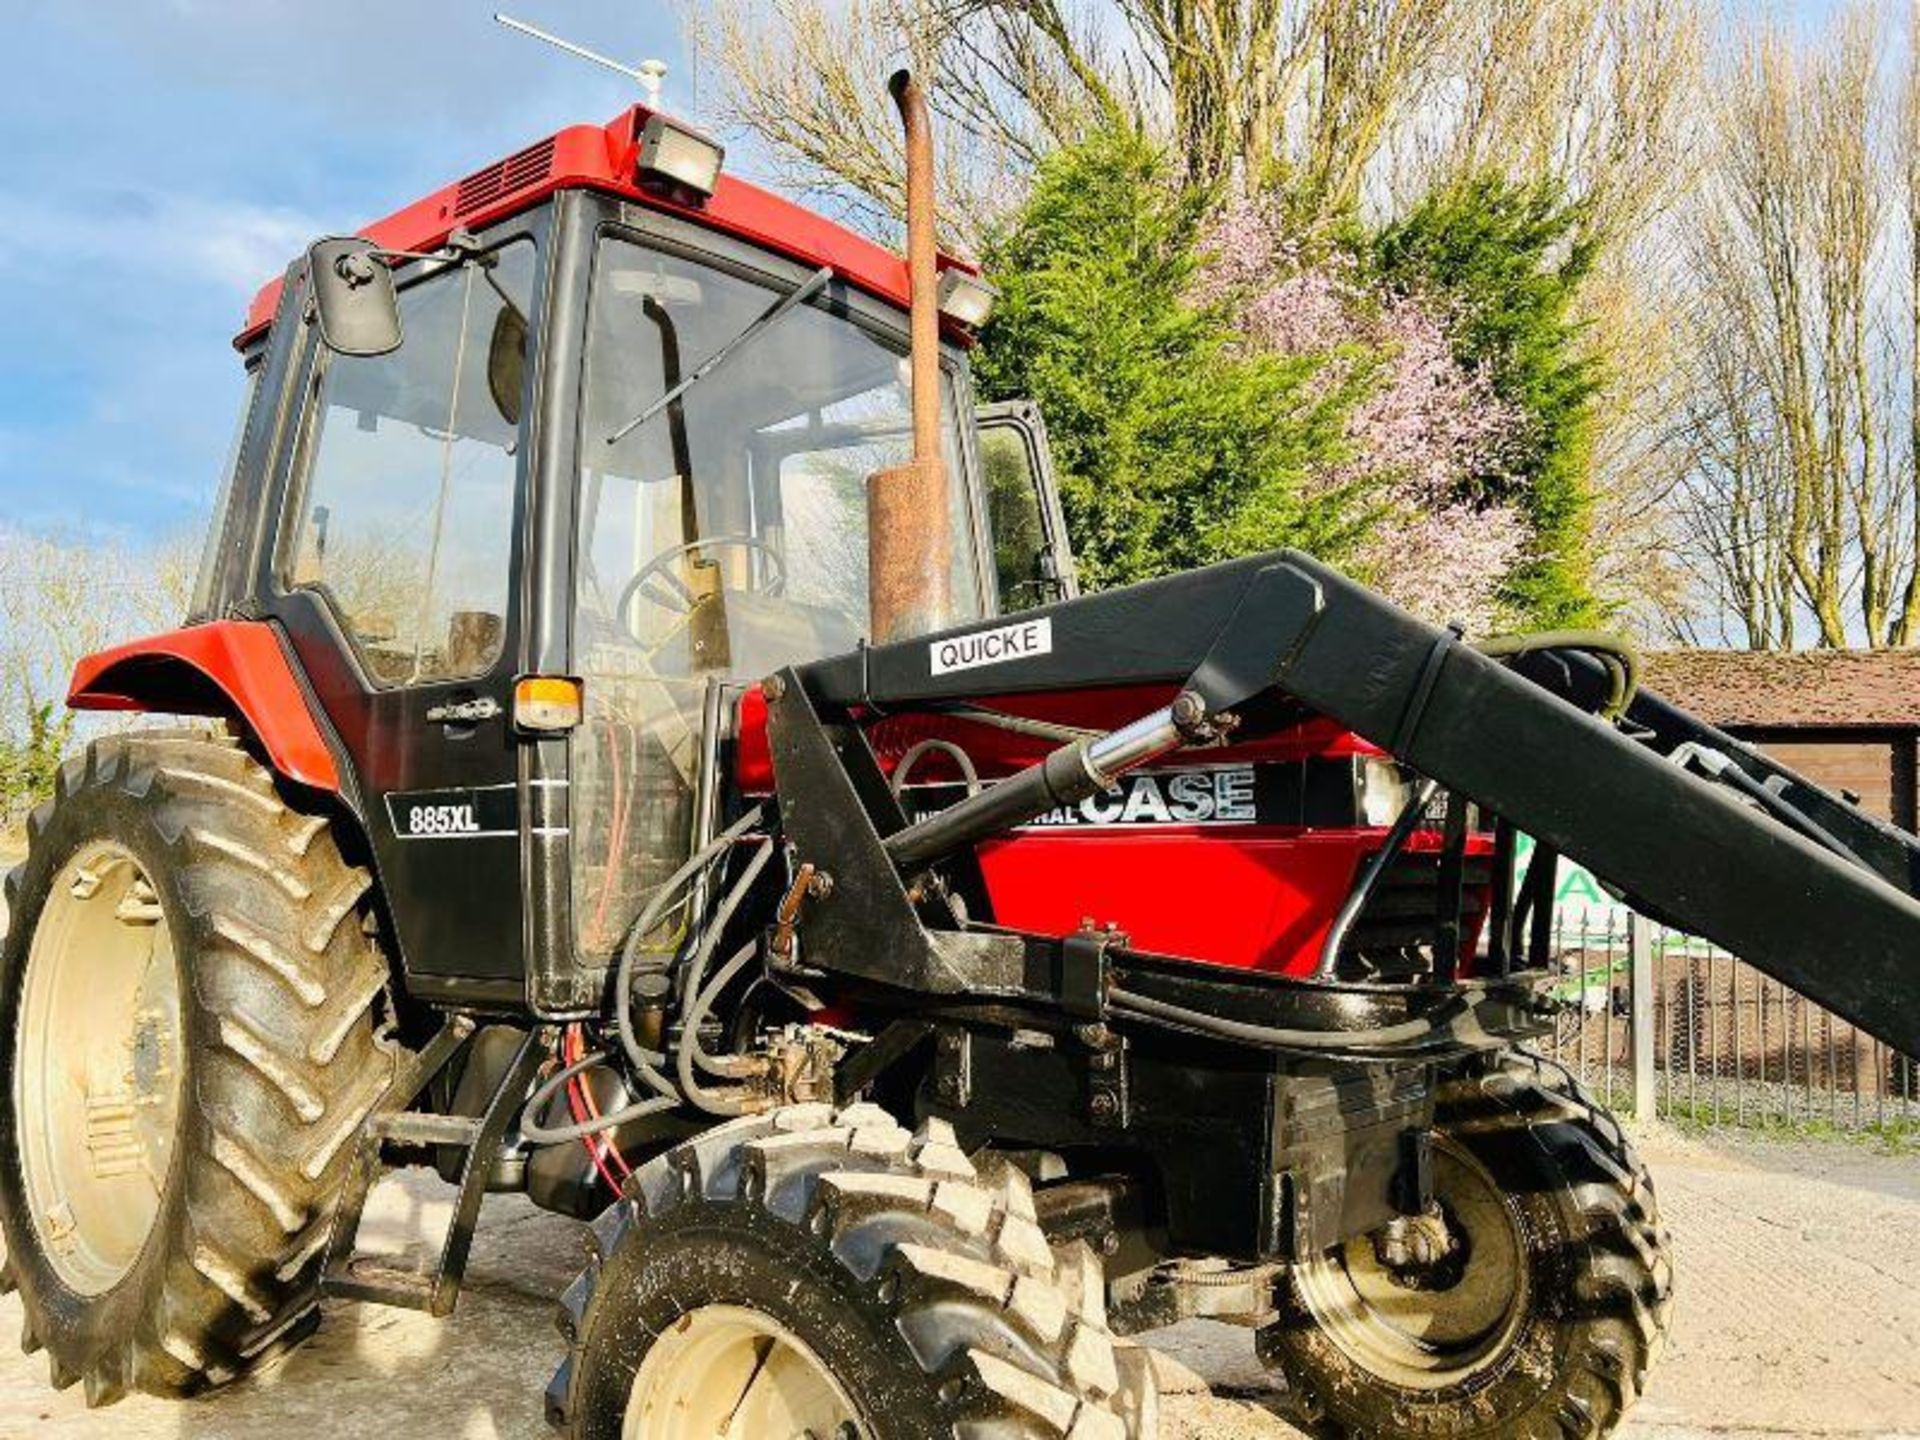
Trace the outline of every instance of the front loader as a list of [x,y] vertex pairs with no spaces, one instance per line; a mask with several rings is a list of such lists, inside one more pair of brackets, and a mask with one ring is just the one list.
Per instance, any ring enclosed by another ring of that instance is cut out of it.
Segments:
[[[924,99],[896,76],[912,174],[908,261],[727,174],[717,144],[648,107],[548,137],[348,238],[320,241],[258,299],[239,341],[249,395],[187,624],[82,662],[74,706],[191,718],[95,740],[33,817],[0,962],[0,1210],[28,1348],[96,1405],[134,1389],[185,1397],[228,1382],[308,1333],[326,1296],[452,1312],[484,1196],[507,1191],[592,1222],[593,1262],[563,1296],[550,1418],[573,1437],[1151,1437],[1158,1427],[1150,1368],[1127,1336],[1199,1315],[1250,1327],[1285,1414],[1312,1434],[1605,1435],[1640,1393],[1668,1322],[1672,1270],[1649,1179],[1613,1118],[1525,1043],[1547,1031],[1552,858],[1578,858],[1655,916],[1714,938],[1892,1044],[1918,1050],[1916,843],[1640,689],[1632,651],[1600,634],[1477,639],[1421,622],[1307,556],[1280,551],[1102,594],[1078,595],[1038,418],[1027,405],[972,411],[965,352],[992,296],[973,271],[934,252]],[[357,1228],[372,1185],[398,1166],[431,1167],[456,1195],[439,1254],[417,1265],[360,1254]]]

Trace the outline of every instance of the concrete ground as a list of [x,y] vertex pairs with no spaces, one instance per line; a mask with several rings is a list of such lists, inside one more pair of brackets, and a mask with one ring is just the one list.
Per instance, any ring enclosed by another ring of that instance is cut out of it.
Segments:
[[[1920,1436],[1920,1159],[1887,1157],[1844,1142],[1772,1144],[1734,1138],[1688,1139],[1659,1133],[1644,1143],[1676,1242],[1680,1292],[1674,1339],[1646,1397],[1623,1434],[1654,1440],[1802,1436]],[[18,1297],[0,1302],[0,1437],[195,1437],[199,1440],[265,1440],[305,1433],[360,1436],[384,1432],[475,1440],[542,1435],[541,1393],[558,1352],[552,1301],[578,1267],[582,1228],[507,1199],[489,1201],[459,1312],[447,1322],[380,1308],[332,1305],[316,1338],[269,1370],[210,1399],[177,1406],[137,1397],[107,1411],[88,1412],[77,1389],[58,1394],[47,1388],[45,1356],[20,1357],[5,1340],[19,1333]],[[1168,1440],[1255,1440],[1294,1433],[1260,1408],[1265,1381],[1243,1331],[1199,1321],[1150,1337],[1166,1357]],[[379,1191],[367,1230],[396,1248],[434,1230],[444,1214],[443,1191],[417,1179]]]

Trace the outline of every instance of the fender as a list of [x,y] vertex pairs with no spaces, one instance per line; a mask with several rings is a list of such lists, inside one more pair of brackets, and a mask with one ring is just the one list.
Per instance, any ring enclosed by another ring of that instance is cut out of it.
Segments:
[[238,717],[260,741],[277,772],[302,785],[339,795],[342,786],[336,762],[275,628],[264,621],[218,620],[139,639],[85,657],[76,665],[66,702],[72,709]]

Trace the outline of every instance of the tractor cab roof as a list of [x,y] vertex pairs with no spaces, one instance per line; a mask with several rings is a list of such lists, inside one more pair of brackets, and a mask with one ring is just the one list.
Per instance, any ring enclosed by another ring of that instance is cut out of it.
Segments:
[[[638,177],[640,138],[652,111],[636,104],[604,126],[571,126],[473,173],[362,229],[359,233],[388,249],[427,252],[444,244],[455,228],[477,229],[530,206],[565,188],[589,188],[683,217],[815,267],[828,266],[843,280],[902,308],[910,303],[907,270],[903,257],[783,197],[722,173],[710,198],[694,203],[642,186]],[[283,283],[278,277],[262,287],[253,300],[235,347],[250,345],[270,326]],[[965,265],[942,255],[941,267]]]

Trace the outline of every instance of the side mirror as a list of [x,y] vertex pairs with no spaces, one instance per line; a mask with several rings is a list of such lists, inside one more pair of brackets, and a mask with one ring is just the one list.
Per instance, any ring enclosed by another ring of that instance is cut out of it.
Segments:
[[322,343],[339,355],[374,358],[399,348],[403,337],[393,273],[379,256],[379,248],[371,241],[357,237],[334,237],[317,240],[307,251],[309,281]]

